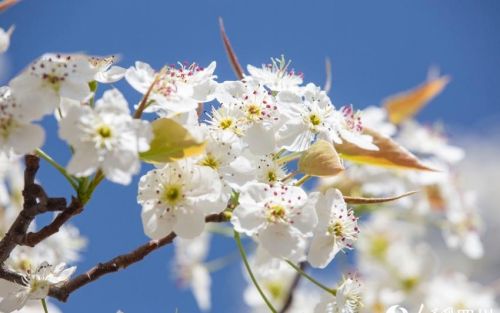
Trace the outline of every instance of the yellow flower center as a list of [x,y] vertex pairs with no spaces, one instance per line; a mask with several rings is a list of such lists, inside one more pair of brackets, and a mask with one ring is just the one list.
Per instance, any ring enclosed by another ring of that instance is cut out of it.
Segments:
[[417,285],[419,281],[417,277],[410,277],[406,278],[401,281],[402,287],[405,291],[409,292],[413,290]]
[[281,298],[283,294],[283,285],[279,282],[275,281],[271,281],[266,284],[266,288],[269,292],[272,298],[276,300]]
[[385,237],[381,235],[377,235],[372,237],[371,244],[370,252],[374,257],[379,259],[383,259],[389,247],[389,243],[386,237]]
[[321,124],[321,120],[319,116],[316,114],[311,114],[309,117],[310,122],[313,126],[317,126]]
[[282,219],[285,217],[286,213],[286,211],[284,207],[279,205],[274,205],[268,208],[268,221],[273,222],[277,221],[278,219]]
[[178,202],[182,197],[182,190],[180,185],[169,185],[165,187],[162,197],[162,200],[172,205]]
[[250,104],[247,108],[247,112],[250,116],[252,118],[257,117],[261,115],[261,111],[260,107],[256,104]]
[[268,182],[276,182],[278,178],[276,172],[274,171],[269,171],[267,174]]
[[207,166],[213,169],[217,169],[219,167],[219,163],[218,161],[213,155],[209,154],[200,162],[200,165],[205,166]]
[[338,221],[335,222],[329,225],[328,230],[329,233],[332,234],[333,234],[338,237],[341,237],[343,233],[343,225]]
[[227,129],[232,126],[233,122],[233,120],[229,118],[224,118],[226,119],[221,120],[219,124],[220,128],[224,130]]
[[108,138],[112,136],[112,132],[110,127],[106,125],[101,125],[97,130],[97,132],[101,138]]

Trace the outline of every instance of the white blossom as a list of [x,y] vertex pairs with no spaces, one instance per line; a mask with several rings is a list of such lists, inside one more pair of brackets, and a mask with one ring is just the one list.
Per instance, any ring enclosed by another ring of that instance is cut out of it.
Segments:
[[193,293],[197,302],[198,306],[202,311],[206,311],[210,310],[211,304],[211,296],[210,294],[211,280],[209,272],[203,262],[207,255],[210,245],[210,236],[206,231],[199,236],[193,239],[178,238],[175,242],[175,260],[176,258],[174,273],[183,287],[189,286]]
[[311,206],[315,207],[318,217],[318,223],[315,228],[314,234],[308,256],[308,260],[311,265],[315,267],[323,268],[327,266],[339,251],[346,249],[352,249],[354,243],[357,239],[359,231],[357,223],[357,219],[352,210],[347,209],[346,204],[340,191],[336,189],[329,189],[324,193],[312,193],[309,200]]
[[270,185],[262,183],[250,182],[242,187],[239,198],[239,206],[234,210],[231,221],[236,231],[244,233],[249,236],[256,236],[259,243],[264,248],[274,257],[289,257],[299,248],[301,240],[304,236],[309,236],[314,226],[317,222],[316,213],[306,206],[307,198],[307,194],[299,187],[276,184]]
[[215,91],[217,84],[214,79],[217,77],[213,75],[216,66],[215,62],[210,63],[207,68],[203,68],[195,63],[189,64],[179,63],[179,65],[169,65],[157,73],[148,64],[141,62],[136,62],[134,67],[129,68],[124,76],[131,86],[142,94],[146,94],[151,87],[151,92],[148,100],[154,101],[146,108],[145,112],[155,112],[161,116],[165,116],[169,117],[178,113],[188,112],[196,109],[199,103],[203,103],[213,100],[215,96]]
[[116,56],[109,56],[107,57],[90,57],[89,60],[91,64],[97,71],[94,77],[95,81],[102,83],[112,83],[116,82],[120,80],[125,76],[126,71],[123,67],[113,65],[116,60]]
[[11,80],[9,85],[15,98],[17,103],[26,109],[26,114],[30,114],[31,118],[36,119],[52,112],[58,107],[62,97],[70,98],[77,101],[81,101],[91,96],[91,92],[88,83],[94,79],[96,69],[91,66],[87,56],[81,55],[76,55],[54,54],[51,53],[43,55],[26,68],[20,75]]
[[19,310],[25,306],[28,300],[43,299],[47,297],[50,287],[66,282],[76,269],[76,267],[64,268],[67,266],[63,263],[54,266],[44,262],[35,269],[28,271],[25,280],[26,285],[21,285],[4,280],[0,280],[0,311],[9,313],[14,311]]
[[192,239],[201,234],[205,226],[205,216],[210,213],[220,212],[221,208],[213,205],[219,200],[222,186],[218,174],[210,167],[193,164],[192,160],[188,159],[172,163],[168,163],[162,168],[150,171],[140,179],[139,186],[138,202],[142,205],[142,220],[145,234],[153,239],[159,239],[167,235],[172,231],[182,238]]
[[0,54],[1,54],[7,51],[10,45],[10,38],[14,30],[14,26],[12,26],[6,31],[0,27]]
[[33,119],[28,108],[21,106],[13,96],[10,87],[0,87],[0,152],[8,153],[12,152],[19,154],[24,154],[29,153],[42,146],[45,139],[45,133],[42,127],[31,123]]
[[355,313],[359,312],[362,306],[361,292],[362,287],[360,282],[355,278],[348,276],[336,290],[335,296],[334,294],[323,293],[321,302],[314,308],[314,313]]
[[271,58],[271,64],[262,64],[261,68],[255,67],[251,65],[247,65],[247,69],[250,74],[252,79],[254,79],[271,90],[273,91],[294,90],[298,90],[298,86],[302,84],[303,80],[303,76],[302,73],[296,73],[293,69],[289,69],[290,61],[287,62],[283,56],[280,58]]
[[59,135],[75,148],[75,152],[67,168],[69,172],[77,176],[88,176],[100,168],[109,180],[122,184],[130,184],[131,176],[139,171],[140,165],[138,153],[148,150],[152,134],[150,125],[145,121],[136,120],[131,117],[126,100],[118,90],[114,89],[105,92],[102,99],[98,100],[94,108],[87,106],[72,106],[67,114],[60,122]]

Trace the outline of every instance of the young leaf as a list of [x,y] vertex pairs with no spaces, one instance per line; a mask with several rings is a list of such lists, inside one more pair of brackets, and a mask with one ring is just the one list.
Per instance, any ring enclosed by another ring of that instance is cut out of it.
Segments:
[[21,0],[2,0],[4,1],[0,1],[0,12],[6,10],[12,6],[18,3]]
[[345,141],[341,144],[334,145],[342,158],[358,163],[391,168],[430,171],[435,171],[431,168],[422,163],[417,157],[394,141],[390,138],[384,136],[370,129],[365,128],[362,132],[373,137],[373,144],[379,148],[379,151],[365,150],[355,145]]
[[298,167],[299,171],[307,175],[318,176],[333,176],[338,174],[344,170],[342,163],[333,145],[325,140],[319,140],[308,149],[304,152],[298,162]]
[[349,204],[377,204],[389,202],[393,201],[412,195],[416,193],[418,191],[412,191],[399,195],[390,197],[374,198],[357,197],[345,196],[343,197],[345,202]]
[[441,77],[430,79],[423,84],[411,90],[394,95],[384,100],[384,105],[388,113],[390,121],[395,124],[398,124],[412,117],[416,114],[431,100],[441,92],[450,80],[448,76]]
[[149,150],[139,154],[142,160],[149,163],[163,163],[170,162],[192,156],[200,154],[205,150],[205,142],[198,142],[186,129],[176,122],[167,118],[162,118],[154,121],[152,125],[154,136]]

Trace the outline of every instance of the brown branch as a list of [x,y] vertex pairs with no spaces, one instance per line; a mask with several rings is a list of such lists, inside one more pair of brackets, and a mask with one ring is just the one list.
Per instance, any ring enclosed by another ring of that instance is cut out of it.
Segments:
[[33,247],[45,239],[49,237],[58,232],[61,227],[71,218],[75,215],[80,213],[83,209],[83,205],[77,198],[73,197],[70,205],[57,215],[55,219],[48,225],[36,232],[27,233],[19,243],[20,244],[29,246]]
[[22,285],[26,285],[26,281],[25,276],[24,276],[20,274],[9,270],[4,268],[0,268],[0,278],[3,279]]
[[[38,204],[37,200],[41,195],[41,187],[35,184],[35,176],[39,168],[39,158],[32,155],[26,155],[25,158],[26,168],[24,174],[24,188],[22,193],[24,198],[23,208],[16,219],[0,242],[0,264],[3,264],[8,258],[13,249],[22,241],[27,231],[29,226],[38,212]],[[40,202],[44,202],[46,200],[42,198]]]
[[[170,234],[158,240],[151,240],[128,253],[120,255],[106,262],[98,264],[86,272],[74,278],[60,286],[50,288],[49,295],[63,302],[67,301],[68,298],[72,292],[94,281],[107,274],[119,271],[141,260],[152,252],[167,244],[171,244],[177,236],[173,231]],[[228,215],[224,212],[217,214],[212,214],[206,217],[205,222],[224,222],[228,220]]]

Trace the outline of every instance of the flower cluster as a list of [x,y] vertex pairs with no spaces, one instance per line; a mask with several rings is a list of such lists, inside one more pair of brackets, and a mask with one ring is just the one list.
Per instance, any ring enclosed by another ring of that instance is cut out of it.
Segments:
[[[191,287],[201,310],[210,310],[210,271],[228,261],[223,259],[208,266],[210,232],[234,236],[252,284],[243,295],[253,313],[282,307],[290,312],[365,312],[381,312],[395,304],[425,303],[430,307],[439,306],[438,295],[445,288],[457,291],[446,299],[452,307],[468,299],[471,283],[459,274],[450,275],[433,263],[432,250],[424,241],[422,229],[437,227],[441,230],[449,248],[462,250],[469,258],[480,258],[483,253],[480,237],[481,223],[475,207],[473,194],[462,190],[453,169],[464,153],[448,144],[444,136],[419,124],[394,101],[384,107],[357,111],[350,105],[335,107],[325,90],[311,83],[304,84],[304,75],[293,70],[283,57],[261,67],[247,66],[248,74],[238,80],[217,82],[215,61],[204,67],[195,63],[169,64],[158,70],[141,61],[126,69],[113,65],[117,58],[53,53],[42,55],[0,90],[0,201],[2,234],[6,234],[22,207],[19,155],[36,154],[55,166],[74,188],[79,202],[84,206],[103,179],[127,186],[140,171],[142,162],[150,164],[147,172],[139,178],[137,202],[142,208],[141,217],[145,235],[151,239],[150,247],[162,245],[176,237],[175,274],[182,286]],[[24,285],[0,279],[0,311],[7,312],[20,309],[32,300],[46,299],[50,289],[67,281],[76,267],[64,269],[65,262],[75,262],[85,242],[71,225],[63,225],[59,232],[32,248],[21,246],[15,248],[4,265],[22,276]],[[340,282],[326,286],[307,274],[307,266],[325,270],[336,259],[356,248],[357,275],[346,275]],[[41,149],[45,140],[45,131],[36,121],[53,114],[58,123],[58,136],[66,142],[71,158],[67,166],[61,166]],[[123,78],[142,96],[132,112],[122,92],[113,87],[98,94],[97,85],[115,82]],[[302,275],[321,288],[320,292],[296,286]],[[8,47],[10,33],[0,29],[0,53]],[[495,305],[485,290],[485,297],[469,304],[482,307]],[[240,237],[254,244],[255,251],[248,259]],[[405,198],[405,191],[420,190],[419,194]],[[433,267],[439,276],[428,274]],[[228,223],[214,226],[213,221]]]

